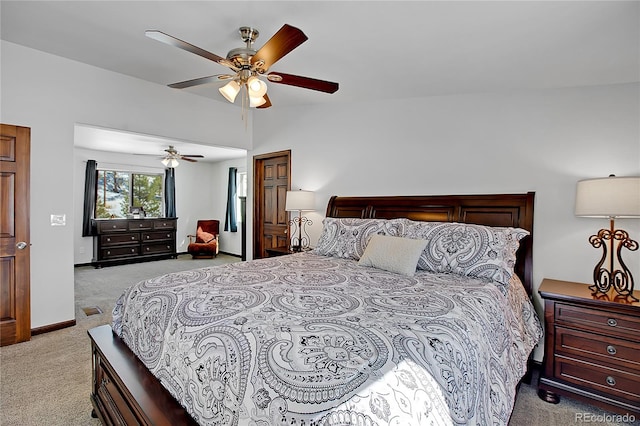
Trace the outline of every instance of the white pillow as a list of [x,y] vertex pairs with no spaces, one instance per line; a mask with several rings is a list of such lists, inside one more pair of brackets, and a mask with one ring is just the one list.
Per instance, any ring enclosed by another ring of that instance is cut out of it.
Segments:
[[427,241],[419,239],[411,239],[393,236],[374,234],[370,239],[363,254],[358,263],[364,266],[368,266],[412,277],[415,273],[418,260],[426,246]]

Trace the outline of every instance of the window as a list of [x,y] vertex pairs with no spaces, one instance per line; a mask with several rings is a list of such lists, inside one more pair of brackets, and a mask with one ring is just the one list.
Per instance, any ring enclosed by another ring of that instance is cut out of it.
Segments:
[[98,170],[98,177],[96,185],[96,192],[97,196],[95,218],[126,218],[130,211],[131,207],[142,207],[146,216],[159,217],[163,216],[163,174],[138,173],[127,171],[105,170]]
[[247,193],[247,172],[238,172],[236,179],[237,194],[236,201],[236,212],[237,222],[240,223],[242,222],[241,208],[241,204],[240,197],[246,197]]

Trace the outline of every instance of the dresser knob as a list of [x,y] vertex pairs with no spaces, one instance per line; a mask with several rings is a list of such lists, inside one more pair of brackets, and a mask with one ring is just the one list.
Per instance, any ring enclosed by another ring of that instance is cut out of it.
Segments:
[[616,382],[614,378],[610,376],[607,376],[606,381],[607,384],[611,386],[615,386],[616,384]]
[[133,236],[132,235],[131,240],[135,240],[135,237]]
[[606,349],[607,349],[608,354],[613,355],[614,355],[618,352],[617,351],[615,347],[611,345],[608,345]]
[[107,242],[110,242],[112,240],[109,238],[107,238]]
[[617,321],[615,319],[611,318],[610,318],[607,320],[607,324],[612,327],[616,327],[617,325]]
[[118,226],[115,225],[113,225],[112,228],[114,229]]
[[131,253],[135,253],[135,249],[132,248],[131,251]]

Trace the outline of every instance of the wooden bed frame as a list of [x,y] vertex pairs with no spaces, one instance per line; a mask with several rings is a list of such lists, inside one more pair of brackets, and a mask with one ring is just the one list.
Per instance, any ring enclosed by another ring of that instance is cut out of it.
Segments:
[[[112,331],[108,324],[89,330],[92,351],[93,373],[91,400],[94,408],[92,416],[99,418],[104,425],[193,425],[197,424],[182,407]],[[326,213],[327,217],[383,218],[388,219],[405,217],[413,220],[458,222],[507,227],[518,227],[533,232],[534,192],[522,194],[427,196],[330,197]],[[517,256],[516,272],[530,297],[533,291],[532,258],[532,235],[521,240]]]

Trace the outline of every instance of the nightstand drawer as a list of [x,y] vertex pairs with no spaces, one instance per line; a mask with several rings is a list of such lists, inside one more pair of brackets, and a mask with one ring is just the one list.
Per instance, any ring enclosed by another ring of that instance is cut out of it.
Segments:
[[556,339],[555,349],[556,353],[580,358],[586,361],[591,361],[613,366],[613,364],[626,369],[635,369],[640,374],[640,343],[571,329],[567,329],[563,327],[556,327],[555,331]]
[[600,392],[605,392],[610,395],[640,404],[640,375],[615,369],[608,368],[557,355],[555,358],[555,369],[557,378],[582,387]]
[[607,335],[621,337],[628,340],[640,341],[640,318],[613,312],[609,312],[586,307],[582,307],[561,303],[555,303],[555,318],[556,324],[569,326],[593,331]]

